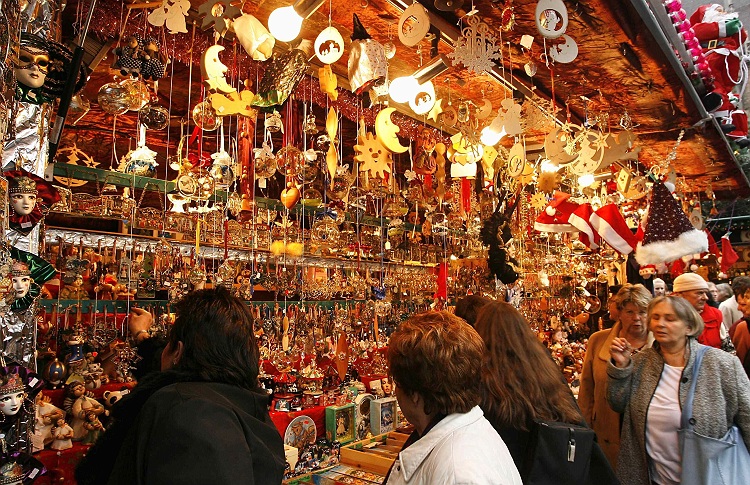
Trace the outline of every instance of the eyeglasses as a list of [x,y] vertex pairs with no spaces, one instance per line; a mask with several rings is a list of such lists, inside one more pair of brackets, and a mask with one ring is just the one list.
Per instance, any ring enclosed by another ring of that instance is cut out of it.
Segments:
[[19,54],[16,68],[21,69],[27,69],[34,65],[38,67],[40,71],[46,74],[48,71],[50,62],[48,54],[39,54],[35,55],[22,50]]

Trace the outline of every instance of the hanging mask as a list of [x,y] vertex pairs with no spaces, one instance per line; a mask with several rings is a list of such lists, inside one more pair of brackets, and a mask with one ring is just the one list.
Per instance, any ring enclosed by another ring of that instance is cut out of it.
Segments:
[[28,234],[44,216],[43,210],[48,210],[52,205],[60,200],[60,196],[58,192],[53,186],[34,174],[21,170],[7,172],[3,175],[9,179],[8,194],[10,206],[9,219],[11,228],[24,235]]

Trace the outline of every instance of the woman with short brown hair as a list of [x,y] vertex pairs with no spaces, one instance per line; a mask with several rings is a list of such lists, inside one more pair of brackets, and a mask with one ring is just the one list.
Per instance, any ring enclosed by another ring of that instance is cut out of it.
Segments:
[[416,428],[390,471],[387,484],[423,483],[427,484],[440,483],[507,484],[521,485],[521,479],[505,444],[485,418],[480,407],[480,383],[477,375],[484,349],[481,337],[463,320],[447,312],[429,312],[412,317],[406,321],[391,335],[388,348],[388,359],[398,401],[404,416]]

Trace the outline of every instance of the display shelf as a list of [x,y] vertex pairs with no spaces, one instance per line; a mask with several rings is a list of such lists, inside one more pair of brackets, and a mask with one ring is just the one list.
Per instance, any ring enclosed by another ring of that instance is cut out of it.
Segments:
[[[320,265],[324,267],[335,267],[347,269],[359,268],[364,269],[378,269],[382,267],[398,267],[415,269],[436,267],[438,263],[415,261],[381,261],[374,259],[362,259],[331,256],[304,255],[300,257],[283,256],[273,256],[269,250],[232,245],[228,245],[229,259],[247,261],[255,258],[256,262],[263,263],[274,261],[278,264],[297,265]],[[188,255],[195,246],[195,242],[188,240],[177,240],[164,237],[77,229],[71,229],[62,227],[48,226],[45,231],[45,240],[47,244],[55,244],[59,238],[70,244],[79,244],[82,240],[85,246],[97,247],[101,241],[102,246],[113,246],[115,239],[127,249],[132,249],[134,245],[152,245],[163,239],[168,240],[170,244],[179,248]],[[205,242],[200,242],[201,257],[209,259],[224,259],[224,245]]]
[[[127,187],[133,189],[153,190],[163,193],[175,190],[175,181],[166,181],[161,179],[138,176],[119,172],[84,166],[58,162],[48,166],[45,178],[51,181],[54,176],[96,182],[100,184],[110,184],[120,187]],[[390,219],[364,215],[360,216],[346,212],[346,221],[367,226],[375,226],[379,227],[388,226]],[[279,200],[255,196],[254,201],[257,208],[273,210],[284,213],[288,210]],[[296,216],[309,216],[313,217],[324,212],[325,208],[309,207],[299,203],[288,212]],[[229,191],[216,190],[210,200],[216,202],[226,202]],[[404,223],[405,230],[421,230],[419,225]]]
[[[53,312],[53,308],[56,304],[59,311],[75,308],[80,304],[82,314],[88,314],[94,307],[96,313],[121,313],[126,312],[133,307],[139,307],[144,308],[149,306],[154,307],[166,308],[172,303],[168,300],[144,299],[122,300],[83,300],[51,299],[39,299],[37,305],[48,313]],[[245,300],[246,304],[254,306],[266,305],[272,307],[278,304],[280,308],[285,309],[292,305],[318,306],[327,310],[332,309],[337,304],[345,308],[351,305],[364,302],[365,300],[344,299],[322,300],[306,300],[280,299],[278,300]]]

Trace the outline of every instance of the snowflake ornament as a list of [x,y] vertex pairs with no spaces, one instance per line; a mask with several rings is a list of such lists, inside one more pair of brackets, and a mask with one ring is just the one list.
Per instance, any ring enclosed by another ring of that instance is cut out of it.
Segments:
[[470,71],[480,75],[490,71],[495,66],[494,61],[501,59],[501,46],[497,45],[495,36],[491,34],[490,28],[486,23],[482,22],[478,15],[469,16],[467,22],[468,26],[462,29],[462,36],[457,40],[455,51],[447,55],[453,60],[453,65],[462,64]]
[[377,178],[384,178],[385,173],[391,173],[391,154],[373,134],[368,132],[365,136],[358,136],[358,144],[354,146],[356,153],[354,159],[360,163],[359,172],[369,171],[370,176]]

